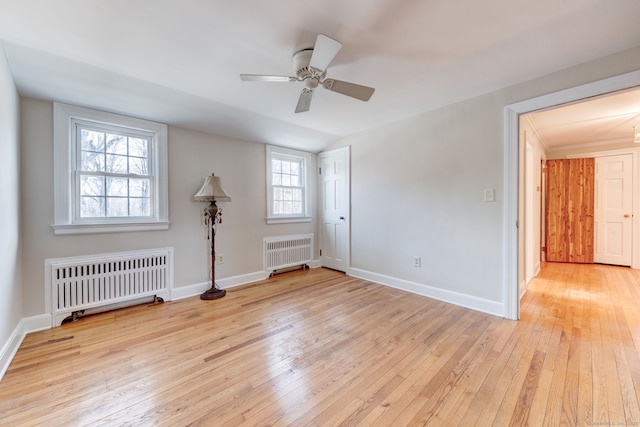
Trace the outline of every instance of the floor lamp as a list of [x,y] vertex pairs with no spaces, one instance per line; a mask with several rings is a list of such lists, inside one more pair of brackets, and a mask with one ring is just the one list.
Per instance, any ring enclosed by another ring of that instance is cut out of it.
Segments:
[[194,201],[205,202],[210,202],[209,206],[204,209],[205,224],[210,232],[209,236],[211,243],[211,288],[199,296],[204,300],[211,300],[221,298],[226,295],[226,290],[217,288],[215,281],[215,263],[216,259],[215,252],[215,241],[216,225],[222,222],[222,211],[216,204],[216,202],[230,202],[231,198],[226,193],[221,186],[219,177],[213,175],[207,176],[202,187],[194,196]]

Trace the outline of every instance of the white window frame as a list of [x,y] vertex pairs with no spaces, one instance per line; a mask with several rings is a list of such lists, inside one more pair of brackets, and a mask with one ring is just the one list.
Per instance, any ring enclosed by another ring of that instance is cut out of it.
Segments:
[[[52,227],[56,235],[164,230],[169,229],[168,210],[168,190],[167,125],[155,122],[54,102],[54,223]],[[153,135],[149,159],[151,172],[155,177],[152,192],[152,213],[150,218],[94,218],[90,220],[77,218],[79,191],[76,181],[77,153],[75,122],[94,123],[98,126],[125,128],[133,132],[141,132]]]
[[[270,145],[266,145],[266,175],[267,207],[267,224],[302,222],[308,222],[312,221],[312,207],[311,202],[313,198],[311,180],[311,165],[312,154],[307,152],[280,147]],[[273,214],[273,205],[272,158],[288,158],[294,160],[301,161],[303,170],[302,175],[303,183],[303,201],[302,214]]]

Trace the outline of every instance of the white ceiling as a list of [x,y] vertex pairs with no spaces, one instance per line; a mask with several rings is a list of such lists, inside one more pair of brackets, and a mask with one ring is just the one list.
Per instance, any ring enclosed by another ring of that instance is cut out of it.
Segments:
[[[317,151],[340,137],[534,78],[554,71],[640,45],[640,0],[323,0],[233,0],[112,0],[99,2],[82,0],[0,0],[0,38],[21,95],[56,100],[130,115],[239,138]],[[309,113],[293,114],[302,84],[294,83],[241,82],[239,73],[293,75],[291,57],[297,50],[312,47],[319,32],[339,40],[344,46],[329,68],[328,76],[377,88],[368,104],[318,88]]]
[[634,125],[640,130],[640,89],[634,89],[611,95],[607,95],[584,101],[529,114],[528,117],[534,125],[545,146],[549,150],[557,150],[580,146],[586,147],[622,143],[631,143],[634,138]]

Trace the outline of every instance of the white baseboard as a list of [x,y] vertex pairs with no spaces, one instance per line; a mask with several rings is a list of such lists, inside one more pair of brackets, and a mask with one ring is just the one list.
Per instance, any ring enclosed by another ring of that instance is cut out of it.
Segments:
[[178,300],[198,295],[202,293],[211,287],[211,281],[199,283],[196,284],[178,287],[171,290],[171,300]]
[[218,285],[222,288],[225,289],[250,283],[263,280],[269,277],[269,274],[263,271],[258,271],[260,272],[256,272],[217,280]]
[[25,334],[35,332],[52,328],[52,318],[51,314],[43,314],[26,318],[23,319],[24,325],[24,330]]
[[51,328],[52,319],[50,313],[41,315],[25,318],[20,321],[0,351],[0,380],[1,380],[9,367],[14,357],[27,333],[34,332]]
[[24,331],[24,327],[23,325],[24,321],[20,321],[12,333],[0,352],[0,380],[2,379],[15,355],[19,348],[26,334]]
[[503,303],[488,300],[468,295],[442,289],[414,282],[396,278],[355,268],[350,268],[348,274],[352,276],[380,284],[399,289],[456,305],[482,312],[500,317],[504,317],[504,307]]
[[[219,279],[215,280],[220,288],[225,289],[249,283],[266,279],[269,275],[263,271],[257,272],[242,275]],[[211,287],[211,281],[199,283],[175,288],[172,289],[171,296],[172,301],[199,295]]]

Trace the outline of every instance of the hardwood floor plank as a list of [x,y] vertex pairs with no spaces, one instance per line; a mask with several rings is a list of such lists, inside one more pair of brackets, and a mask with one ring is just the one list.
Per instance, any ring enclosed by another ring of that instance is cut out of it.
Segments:
[[512,416],[508,426],[519,426],[526,425],[531,407],[532,402],[542,370],[545,354],[537,350],[536,350],[530,364],[525,381],[519,394],[516,407],[512,413]]
[[640,271],[609,266],[548,263],[530,283],[521,303],[521,321],[505,320],[322,269],[294,272],[229,290],[225,298],[211,302],[193,298],[102,313],[53,329],[27,335],[0,385],[0,425],[99,426],[126,425],[256,426],[345,425],[353,426],[586,425],[609,423],[636,425],[640,420]]

